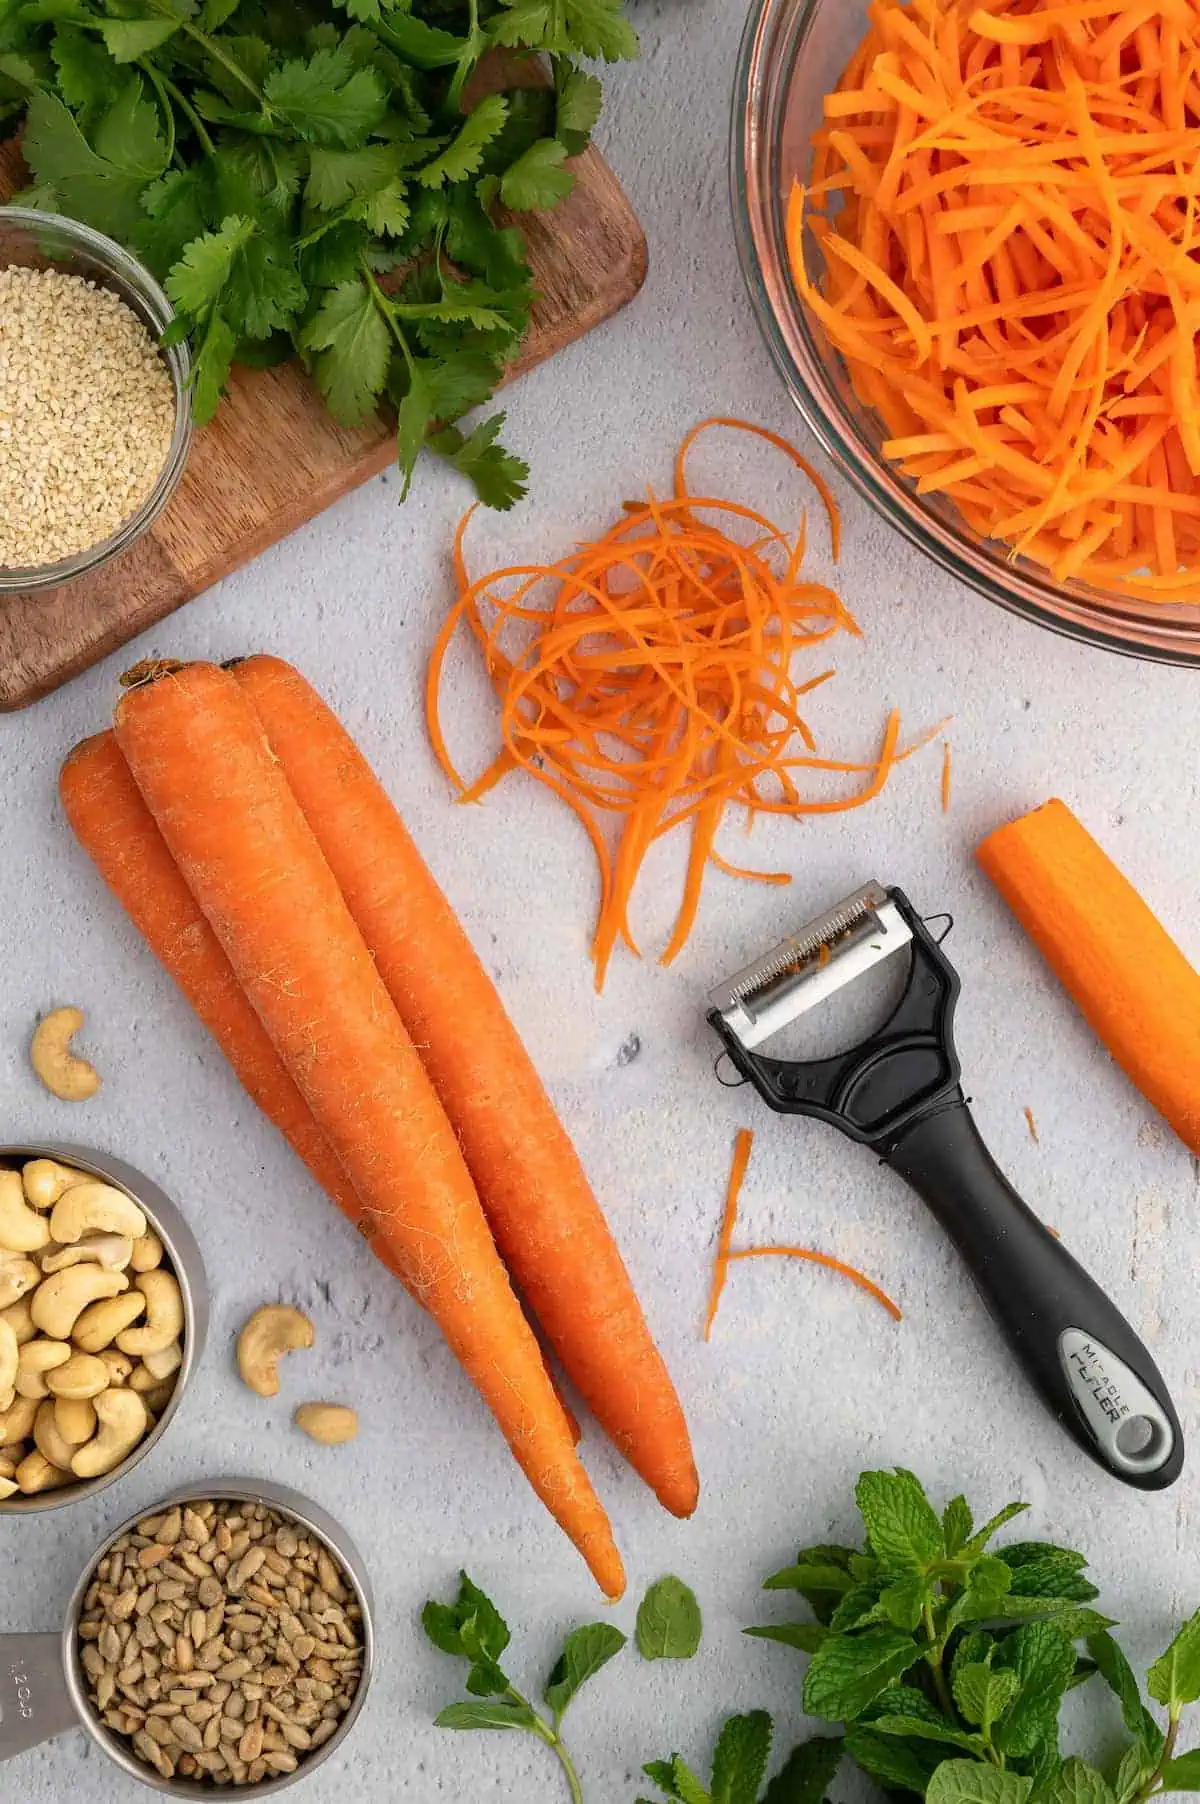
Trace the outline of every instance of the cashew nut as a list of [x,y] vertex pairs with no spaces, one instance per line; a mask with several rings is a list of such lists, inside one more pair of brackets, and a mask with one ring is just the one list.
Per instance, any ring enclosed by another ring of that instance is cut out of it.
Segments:
[[123,1461],[140,1441],[149,1426],[149,1415],[141,1397],[130,1389],[109,1389],[96,1398],[94,1404],[100,1427],[95,1437],[75,1452],[71,1461],[71,1471],[81,1480],[108,1474]]
[[19,1446],[31,1434],[38,1407],[38,1401],[18,1395],[9,1410],[0,1415],[0,1448],[7,1446]]
[[104,1232],[134,1239],[140,1238],[146,1231],[146,1219],[143,1211],[125,1192],[97,1180],[88,1180],[70,1187],[54,1207],[50,1223],[50,1234],[59,1245],[77,1244],[87,1232]]
[[344,1444],[354,1439],[358,1432],[358,1416],[352,1408],[324,1402],[309,1402],[298,1407],[293,1418],[296,1426],[312,1439],[323,1445],[334,1446]]
[[43,1211],[51,1209],[66,1189],[75,1184],[90,1181],[87,1175],[47,1158],[39,1158],[24,1164],[22,1174],[26,1198],[33,1208]]
[[61,1487],[73,1482],[72,1472],[60,1469],[50,1462],[39,1449],[26,1455],[16,1469],[16,1484],[22,1494],[30,1495]]
[[20,1172],[4,1169],[0,1174],[0,1247],[10,1251],[23,1254],[38,1251],[50,1240],[50,1231],[44,1219],[27,1205]]
[[134,1243],[129,1237],[108,1233],[87,1234],[76,1244],[63,1247],[42,1257],[41,1264],[43,1273],[48,1275],[81,1263],[94,1262],[106,1269],[122,1270],[130,1265]]
[[52,1396],[77,1400],[93,1399],[109,1386],[108,1366],[96,1356],[86,1353],[74,1353],[66,1362],[46,1374],[46,1381]]
[[90,1263],[75,1266],[46,1278],[40,1285],[31,1302],[31,1313],[35,1325],[51,1338],[65,1340],[70,1337],[79,1317],[86,1307],[97,1300],[113,1298],[129,1288],[129,1280],[123,1272],[109,1271]]
[[0,1311],[0,1319],[5,1321],[13,1328],[19,1347],[36,1336],[37,1331],[33,1324],[29,1306],[29,1297],[25,1296]]
[[33,1436],[36,1447],[53,1466],[61,1470],[69,1470],[72,1457],[77,1449],[62,1436],[56,1423],[54,1403],[48,1400],[40,1404],[34,1424]]
[[49,1396],[46,1375],[49,1371],[64,1364],[71,1358],[72,1350],[67,1342],[56,1339],[35,1339],[22,1346],[19,1351],[17,1376],[15,1386],[18,1396],[39,1401]]
[[[126,1384],[132,1373],[134,1362],[114,1346],[109,1345],[101,1348],[97,1354],[108,1370],[110,1386],[118,1387]],[[123,1304],[141,1293],[130,1293],[120,1300]],[[109,1303],[92,1306],[97,1310],[112,1307]]]
[[83,1101],[93,1096],[100,1086],[100,1077],[91,1064],[70,1052],[71,1038],[84,1026],[84,1016],[81,1010],[69,1007],[54,1010],[38,1024],[31,1043],[30,1056],[34,1071],[47,1089],[64,1101]]
[[176,1385],[173,1377],[156,1385],[151,1389],[140,1393],[147,1409],[153,1417],[157,1418],[167,1406],[174,1394]]
[[156,1382],[162,1382],[178,1371],[182,1363],[182,1347],[180,1341],[174,1340],[164,1349],[149,1352],[145,1355],[142,1363],[145,1369]]
[[143,1360],[147,1354],[160,1353],[181,1336],[185,1324],[182,1296],[178,1282],[171,1272],[156,1269],[136,1276],[135,1285],[146,1299],[146,1322],[142,1325],[126,1329],[117,1336],[117,1344],[121,1351]]
[[0,1478],[11,1479],[15,1473],[17,1462],[6,1453],[0,1451]]
[[38,1283],[41,1275],[38,1266],[27,1257],[5,1250],[0,1250],[0,1309],[6,1308],[33,1290]]
[[96,1430],[97,1419],[93,1403],[86,1399],[57,1398],[54,1403],[55,1421],[59,1434],[74,1448],[89,1440]]
[[[88,1353],[103,1354],[115,1340],[117,1336],[142,1314],[147,1300],[139,1290],[131,1290],[123,1294],[94,1303],[84,1310],[76,1322],[73,1337],[76,1347]],[[132,1368],[131,1362],[127,1362],[127,1371]]]
[[130,1262],[132,1269],[137,1273],[144,1273],[158,1268],[162,1263],[164,1256],[164,1247],[160,1237],[152,1230],[148,1229],[145,1233],[133,1241]]
[[20,1350],[14,1329],[9,1322],[0,1317],[0,1411],[8,1411],[16,1396],[16,1383]]
[[285,1305],[266,1305],[257,1310],[243,1326],[237,1341],[237,1364],[242,1381],[261,1397],[274,1397],[279,1391],[278,1360],[290,1351],[312,1348],[315,1337],[312,1322],[298,1309]]

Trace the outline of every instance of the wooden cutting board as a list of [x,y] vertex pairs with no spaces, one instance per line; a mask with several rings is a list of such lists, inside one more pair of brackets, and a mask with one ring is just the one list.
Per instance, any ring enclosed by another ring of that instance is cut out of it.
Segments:
[[[43,697],[252,558],[391,463],[391,428],[381,419],[355,430],[338,429],[297,364],[260,372],[238,370],[216,420],[197,434],[180,486],[153,528],[124,555],[93,575],[23,597],[0,597],[0,711],[13,711]],[[522,216],[539,297],[531,328],[508,374],[514,377],[540,363],[605,320],[635,296],[646,277],[646,237],[624,192],[599,153],[590,148],[576,163],[578,179],[573,193],[551,214]],[[26,180],[15,146],[0,146],[0,200]],[[426,484],[441,479],[433,463],[418,476]]]

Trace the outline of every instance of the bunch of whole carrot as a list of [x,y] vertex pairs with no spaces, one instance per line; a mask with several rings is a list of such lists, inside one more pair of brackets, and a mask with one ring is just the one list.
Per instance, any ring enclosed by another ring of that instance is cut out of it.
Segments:
[[698,1483],[683,1413],[612,1238],[573,1149],[488,976],[373,772],[331,711],[294,668],[267,656],[232,665],[157,666],[121,697],[113,729],[77,746],[62,769],[61,792],[71,826],[130,917],[224,1051],[247,1090],[388,1267],[431,1314],[496,1417],[520,1466],[610,1596],[620,1595],[625,1577],[608,1521],[575,1451],[575,1434],[514,1284],[597,1421],[671,1512],[686,1517],[697,1504]]

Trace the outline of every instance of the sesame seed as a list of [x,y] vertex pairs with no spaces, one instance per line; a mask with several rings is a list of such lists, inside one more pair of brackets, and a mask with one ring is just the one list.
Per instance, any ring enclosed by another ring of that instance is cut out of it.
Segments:
[[175,397],[168,367],[142,322],[118,294],[58,269],[0,268],[0,568],[22,569],[56,562],[106,540],[145,502],[167,459],[175,427]]

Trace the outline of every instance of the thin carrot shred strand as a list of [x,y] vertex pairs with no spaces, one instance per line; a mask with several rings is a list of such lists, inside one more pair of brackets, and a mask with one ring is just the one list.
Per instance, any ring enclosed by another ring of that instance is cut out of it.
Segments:
[[[523,769],[559,796],[578,815],[596,854],[602,884],[591,949],[599,989],[619,945],[637,951],[629,913],[636,882],[654,845],[675,829],[690,828],[690,850],[681,905],[661,962],[670,964],[686,943],[697,916],[708,871],[772,883],[790,882],[789,872],[748,870],[724,855],[717,844],[729,808],[743,810],[748,827],[760,815],[821,815],[861,806],[880,793],[897,764],[917,747],[900,747],[898,714],[889,715],[878,754],[863,761],[823,757],[802,711],[805,697],[834,675],[828,667],[802,676],[798,662],[836,634],[860,635],[860,628],[834,588],[805,576],[806,522],[788,533],[752,507],[699,491],[691,479],[690,461],[698,439],[714,428],[746,433],[780,451],[818,491],[835,559],[840,547],[840,518],[827,483],[786,440],[763,428],[724,417],[703,422],[687,435],[677,456],[673,495],[626,503],[610,531],[551,565],[517,565],[471,579],[464,554],[465,518],[455,538],[452,560],[459,596],[440,629],[427,672],[426,705],[431,745],[461,801],[479,801],[511,770]],[[448,655],[461,628],[475,641],[499,701],[501,748],[480,777],[469,783],[456,767],[442,727],[441,700]],[[850,793],[810,793],[808,783],[858,778]]]
[[874,0],[869,27],[816,131],[810,184],[792,186],[785,227],[795,286],[843,359],[859,400],[885,422],[883,451],[922,494],[956,506],[973,529],[1046,568],[1059,582],[1080,581],[1145,600],[1200,601],[1200,394],[1195,333],[1200,323],[1200,82],[1200,8],[1187,0],[930,0],[914,10],[904,0]]
[[733,1251],[727,1255],[727,1263],[750,1258],[767,1257],[790,1257],[822,1265],[845,1276],[876,1299],[897,1322],[902,1320],[902,1311],[881,1288],[855,1268],[831,1256],[803,1247],[788,1245],[770,1245]]
[[720,1229],[710,1294],[703,1332],[705,1341],[709,1341],[726,1280],[733,1232],[736,1225],[738,1203],[753,1144],[753,1132],[743,1128],[737,1135],[728,1183],[724,1212]]

